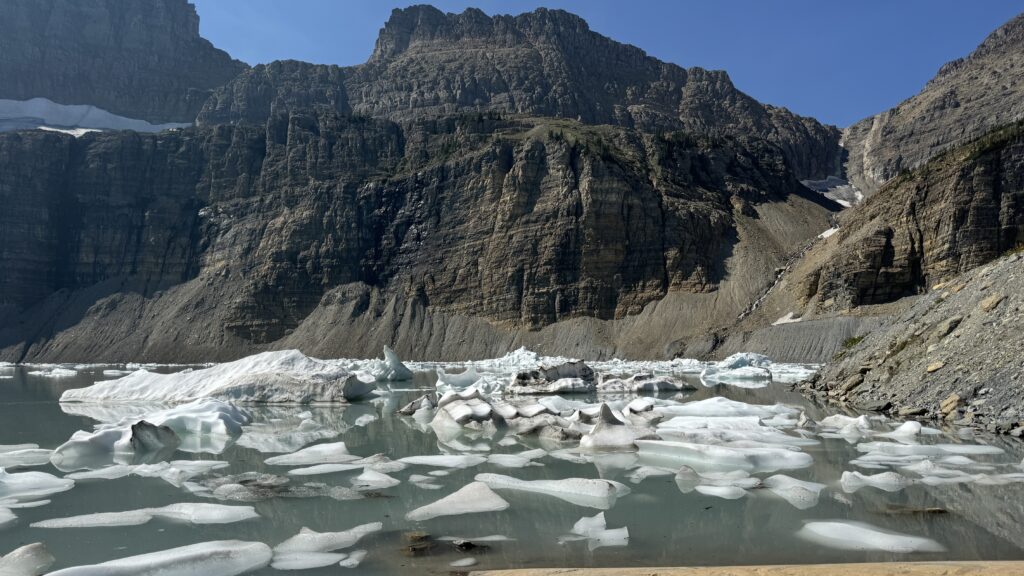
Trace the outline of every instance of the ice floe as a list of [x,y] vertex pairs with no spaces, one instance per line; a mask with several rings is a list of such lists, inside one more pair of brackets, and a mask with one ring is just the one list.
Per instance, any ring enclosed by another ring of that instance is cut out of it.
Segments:
[[817,505],[821,491],[825,488],[824,484],[800,480],[784,475],[778,474],[765,478],[762,482],[762,486],[777,496],[785,500],[796,508],[801,510],[808,509]]
[[119,379],[98,382],[89,387],[64,391],[60,402],[110,402],[114,403],[149,402],[187,402],[207,398],[217,399],[240,403],[293,404],[326,403],[342,403],[365,397],[375,389],[373,378],[365,374],[354,374],[336,364],[308,357],[295,349],[262,353],[202,369],[163,374],[140,370]]
[[290,466],[304,466],[326,464],[334,464],[351,462],[359,459],[359,456],[350,454],[344,441],[320,444],[301,449],[293,453],[267,458],[264,462],[269,465]]
[[418,465],[445,468],[454,468],[459,469],[472,467],[482,464],[487,461],[487,457],[476,455],[442,455],[425,455],[400,458],[398,462],[411,465]]
[[508,490],[521,491],[551,496],[577,505],[604,510],[612,509],[618,497],[629,493],[629,488],[616,482],[602,479],[572,478],[557,480],[522,480],[507,476],[489,473],[476,475],[475,480],[483,483],[495,490]]
[[382,523],[375,522],[360,525],[345,531],[335,532],[319,532],[303,527],[297,535],[291,537],[274,547],[273,551],[275,556],[286,554],[311,553],[327,553],[351,547],[358,543],[363,537],[380,531],[383,527]]
[[114,560],[95,565],[72,567],[52,572],[50,576],[190,576],[198,574],[205,576],[233,576],[264,567],[269,564],[273,555],[268,545],[258,542],[247,542],[231,540],[207,542]]
[[49,464],[52,450],[33,448],[25,448],[27,449],[9,451],[5,452],[0,451],[0,468],[8,469],[39,466]]
[[586,540],[591,551],[601,547],[628,546],[629,532],[627,527],[612,529],[607,528],[604,511],[592,517],[583,517],[574,524],[570,534],[559,539],[560,544],[576,540]]
[[0,558],[0,576],[42,576],[55,561],[55,559],[42,543],[34,543],[19,547]]
[[894,492],[902,490],[912,483],[910,480],[904,476],[895,472],[884,472],[872,475],[866,475],[856,471],[844,471],[841,477],[840,483],[843,490],[848,493],[852,493],[864,487],[871,487],[890,492]]
[[406,520],[419,522],[442,516],[501,511],[509,508],[509,503],[494,492],[484,482],[476,481],[437,501],[413,510],[406,514]]
[[689,466],[701,472],[742,470],[750,473],[771,472],[804,468],[809,466],[814,462],[810,455],[793,449],[774,447],[737,447],[654,440],[637,440],[641,461],[669,463],[677,466],[684,465]]
[[833,521],[815,521],[806,523],[797,533],[798,537],[823,546],[844,550],[867,551],[882,551],[895,553],[938,552],[945,552],[945,547],[933,540],[923,537],[908,535],[885,530],[865,523],[850,521],[835,520]]
[[10,500],[16,502],[27,502],[41,499],[45,497],[72,489],[75,481],[68,479],[63,479],[44,472],[32,471],[13,473],[0,469],[0,501]]
[[177,503],[158,508],[148,508],[119,512],[96,513],[70,517],[45,520],[30,524],[35,528],[82,528],[142,525],[156,518],[196,524],[224,524],[238,522],[260,517],[252,506],[229,506],[205,503]]

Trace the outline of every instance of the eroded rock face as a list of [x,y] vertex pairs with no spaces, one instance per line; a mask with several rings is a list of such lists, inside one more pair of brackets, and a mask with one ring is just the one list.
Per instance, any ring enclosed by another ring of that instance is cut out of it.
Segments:
[[346,68],[289,61],[257,66],[214,93],[198,118],[204,124],[246,121],[262,122],[272,113],[290,109],[314,107],[393,120],[402,124],[468,112],[490,112],[576,119],[589,124],[612,124],[646,131],[683,130],[695,133],[761,137],[777,144],[799,178],[820,178],[839,173],[839,130],[779,108],[763,105],[735,88],[725,72],[683,68],[652,58],[638,48],[616,42],[591,31],[583,19],[563,11],[542,9],[516,16],[489,16],[473,8],[459,14],[446,14],[428,5],[396,10],[381,31],[373,54],[367,64]]
[[990,261],[1024,243],[1024,129],[1018,124],[992,133],[979,141],[942,155],[920,169],[891,182],[878,194],[844,218],[838,233],[840,246],[818,272],[817,291],[823,300],[832,299],[841,307],[888,302],[903,296],[924,292],[931,286]]
[[902,171],[916,168],[939,153],[977,138],[1000,126],[1024,118],[1024,85],[1019,80],[1024,74],[1024,15],[1019,15],[995,31],[969,56],[946,64],[920,93],[891,109],[852,125],[843,132],[843,145],[848,151],[847,174],[850,181],[869,196]]
[[[36,132],[0,134],[0,198],[8,206],[0,232],[10,258],[0,291],[0,303],[35,316],[32,339],[88,316],[100,323],[133,323],[137,331],[161,314],[211,324],[214,334],[193,330],[181,334],[194,352],[241,346],[249,349],[283,339],[328,298],[343,304],[352,316],[371,313],[387,322],[415,307],[485,319],[501,325],[533,329],[577,317],[624,318],[672,292],[710,293],[726,278],[725,259],[744,242],[737,226],[760,227],[758,251],[776,219],[760,223],[757,211],[798,201],[803,221],[786,223],[785,234],[806,234],[823,226],[829,209],[795,180],[778,148],[762,140],[645,134],[631,129],[587,126],[576,122],[475,115],[418,123],[407,129],[388,121],[349,117],[326,111],[275,115],[262,126],[236,124],[147,135],[128,133],[90,134],[80,138]],[[3,347],[14,346],[30,336],[13,321],[4,332]],[[121,314],[173,288],[176,295],[153,308]],[[131,358],[145,356],[134,343]]]
[[0,86],[0,98],[18,100],[43,97],[62,104],[84,104],[93,105],[118,115],[146,120],[154,123],[192,122],[213,88],[223,85],[248,67],[199,37],[199,20],[194,7],[185,0],[93,0],[72,2],[56,0],[9,0],[0,4],[0,75],[4,80]]

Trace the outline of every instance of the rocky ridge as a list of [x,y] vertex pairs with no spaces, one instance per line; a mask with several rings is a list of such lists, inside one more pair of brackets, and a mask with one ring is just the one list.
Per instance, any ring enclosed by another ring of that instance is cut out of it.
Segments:
[[155,123],[192,122],[213,89],[226,83],[248,67],[199,36],[199,19],[194,7],[185,0],[95,0],[70,2],[57,0],[7,0],[0,5],[0,75],[4,80],[0,87],[0,99],[25,100],[39,97],[63,104],[95,106],[118,115]]
[[849,153],[846,167],[847,179],[867,195],[873,194],[885,183],[905,170],[914,169],[935,156],[953,147],[967,143],[999,127],[1024,118],[1024,84],[1018,80],[1024,75],[1024,15],[1019,15],[995,31],[969,56],[946,64],[921,92],[889,110],[861,121],[843,130],[843,145]]
[[621,44],[591,31],[584,20],[565,11],[541,9],[516,16],[488,16],[476,8],[450,15],[427,5],[395,10],[381,31],[372,56],[366,64],[346,68],[289,61],[256,66],[215,92],[198,117],[203,125],[244,121],[262,123],[271,113],[312,107],[388,119],[402,124],[468,112],[485,112],[575,119],[588,124],[612,124],[651,133],[680,130],[700,134],[761,137],[779,146],[799,179],[822,178],[839,173],[839,130],[780,108],[764,105],[736,89],[725,72],[683,68],[657,60],[636,47]]

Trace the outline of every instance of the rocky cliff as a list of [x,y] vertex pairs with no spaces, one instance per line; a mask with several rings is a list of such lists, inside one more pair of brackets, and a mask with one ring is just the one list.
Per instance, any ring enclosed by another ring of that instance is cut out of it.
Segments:
[[799,185],[778,146],[760,139],[645,133],[634,129],[486,114],[417,122],[405,129],[394,122],[323,111],[274,114],[263,125],[243,123],[144,135],[129,133],[88,134],[80,138],[36,132],[0,134],[0,202],[16,208],[5,214],[2,243],[7,274],[0,286],[0,302],[8,309],[0,336],[4,359],[66,358],[171,360],[233,357],[259,348],[292,346],[323,355],[366,355],[393,341],[402,353],[436,358],[496,354],[519,342],[563,352],[660,356],[675,354],[707,325],[732,319],[771,276],[790,248],[826,226],[832,205]]
[[212,90],[229,81],[247,67],[199,36],[199,20],[194,7],[185,0],[5,0],[0,7],[0,99],[25,100],[41,97],[63,104],[95,106],[121,116],[146,120],[153,123],[192,122]]
[[652,58],[636,47],[621,44],[591,31],[584,20],[565,11],[541,9],[517,16],[489,16],[473,8],[459,14],[446,14],[430,6],[417,6],[395,11],[382,30],[369,62],[349,69],[290,61],[257,66],[217,91],[199,115],[201,124],[247,121],[262,122],[271,112],[314,106],[405,123],[471,111],[575,119],[588,124],[610,124],[650,132],[683,130],[703,134],[759,137],[779,145],[799,179],[823,178],[840,172],[839,130],[779,108],[764,105],[736,89],[725,72],[681,67]]
[[[838,130],[759,103],[734,88],[725,73],[679,68],[593,33],[580,18],[557,10],[491,18],[474,9],[455,15],[415,6],[391,15],[367,64],[345,68],[288,61],[253,67],[215,91],[198,116],[198,127],[152,134],[114,132],[73,137],[29,131],[0,135],[0,202],[12,208],[0,215],[0,261],[8,272],[0,281],[0,358],[17,360],[217,360],[271,348],[296,347],[316,356],[375,355],[387,343],[408,357],[462,359],[500,354],[523,344],[547,353],[601,356],[663,357],[709,350],[708,329],[730,324],[769,283],[790,253],[825,228],[837,206],[798,183],[838,171]],[[95,10],[111,0],[84,3]]]
[[941,152],[975,139],[998,127],[1024,118],[1024,84],[1020,80],[1024,73],[1024,15],[1019,15],[995,31],[969,56],[946,64],[921,92],[889,110],[856,123],[843,132],[843,145],[848,151],[846,170],[848,179],[867,195],[873,194],[883,184],[903,171],[915,168]]

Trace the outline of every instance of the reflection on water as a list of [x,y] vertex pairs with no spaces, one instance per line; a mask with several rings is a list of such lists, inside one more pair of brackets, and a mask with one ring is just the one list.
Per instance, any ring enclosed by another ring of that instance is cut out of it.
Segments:
[[[548,455],[535,460],[541,465],[510,469],[488,463],[435,476],[426,484],[441,485],[437,491],[406,480],[412,475],[426,475],[438,469],[414,466],[392,474],[402,484],[371,493],[364,499],[343,501],[330,498],[276,498],[252,503],[262,518],[233,524],[190,526],[157,519],[142,526],[53,530],[31,528],[28,524],[44,519],[105,511],[118,511],[203,500],[157,478],[127,476],[114,480],[82,480],[70,491],[54,495],[51,505],[17,510],[18,523],[0,531],[0,554],[32,541],[44,541],[58,560],[56,567],[92,563],[209,540],[234,539],[261,541],[275,546],[305,526],[318,531],[342,531],[367,522],[382,522],[385,530],[363,539],[356,548],[366,548],[370,555],[355,572],[360,574],[449,573],[450,563],[468,556],[440,537],[507,536],[509,541],[491,541],[471,552],[479,562],[473,569],[555,566],[638,566],[806,563],[857,561],[1024,558],[1018,527],[1024,516],[1020,502],[1024,485],[988,486],[974,484],[933,487],[914,485],[892,494],[868,487],[847,495],[838,484],[843,471],[856,469],[849,462],[860,455],[854,445],[839,437],[800,447],[813,458],[813,466],[786,474],[826,485],[816,506],[801,510],[763,489],[752,490],[749,496],[732,501],[678,489],[673,475],[643,475],[636,467],[646,463],[634,452],[562,460]],[[481,434],[439,439],[427,424],[394,415],[396,409],[432,386],[433,377],[420,374],[417,381],[376,400],[346,407],[247,407],[255,423],[219,454],[176,452],[173,459],[218,459],[229,463],[212,476],[256,472],[284,476],[289,468],[264,464],[265,458],[320,441],[344,441],[353,455],[391,457],[473,451],[480,453],[517,453],[540,446],[534,441],[498,433],[492,437]],[[586,540],[558,542],[583,518],[599,512],[551,497],[515,491],[498,491],[512,506],[501,512],[436,518],[419,524],[404,520],[406,513],[456,491],[481,473],[505,474],[522,479],[599,477],[621,481],[633,489],[604,514],[608,528],[629,527],[629,546],[591,549]],[[6,371],[14,378],[0,379],[0,444],[36,443],[50,449],[66,441],[73,432],[150,411],[131,407],[59,406],[55,400],[65,388],[85,386],[103,377],[101,368],[83,370],[75,377],[51,378],[28,375],[24,367]],[[911,554],[846,551],[822,547],[795,537],[807,520],[852,519],[908,534],[930,537],[945,546],[947,552]],[[813,419],[825,416],[817,406],[778,386],[752,390],[721,386],[684,394],[688,401],[720,395],[752,404],[783,402],[804,407]],[[315,482],[350,488],[359,470],[292,479],[292,483]],[[402,533],[420,529],[434,537],[433,544],[411,556]],[[1021,461],[1018,445],[992,438],[1007,454],[976,459],[1007,464]],[[336,575],[338,566],[305,572]],[[926,441],[958,442],[956,435]],[[63,475],[50,466],[33,469]]]

